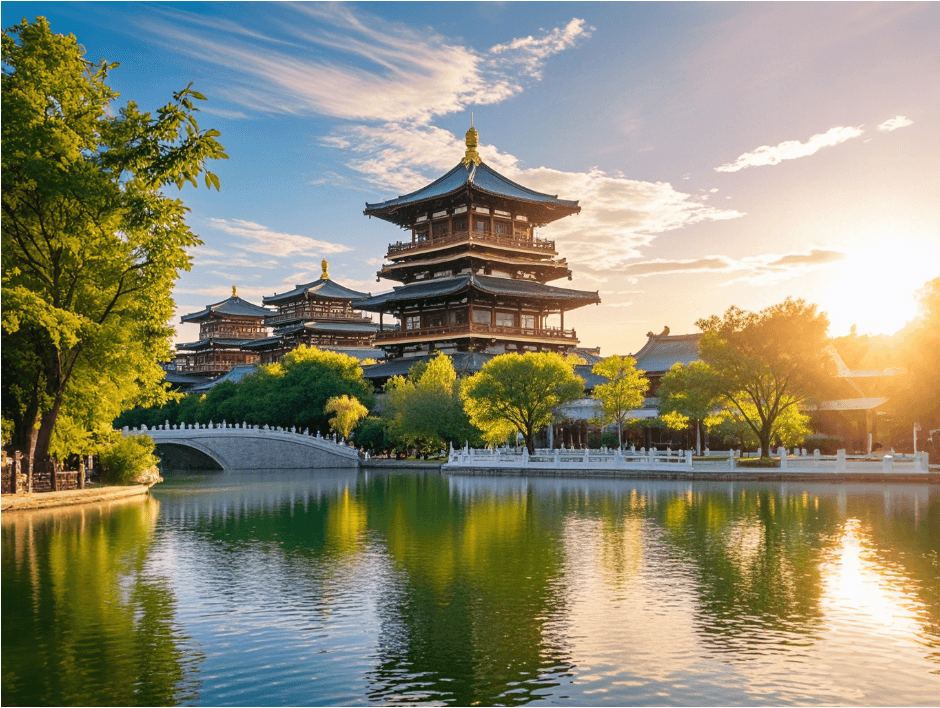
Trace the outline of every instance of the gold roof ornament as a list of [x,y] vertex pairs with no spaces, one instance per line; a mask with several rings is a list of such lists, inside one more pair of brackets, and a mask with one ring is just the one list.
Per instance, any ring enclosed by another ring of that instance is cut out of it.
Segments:
[[237,286],[233,285],[232,288],[232,297],[237,297]]
[[462,162],[465,166],[469,167],[471,163],[478,165],[482,162],[481,158],[476,149],[478,145],[478,133],[472,125],[467,132],[465,138],[467,149]]
[[321,262],[322,273],[320,278],[323,280],[330,280],[330,277],[328,273],[328,262],[325,258]]

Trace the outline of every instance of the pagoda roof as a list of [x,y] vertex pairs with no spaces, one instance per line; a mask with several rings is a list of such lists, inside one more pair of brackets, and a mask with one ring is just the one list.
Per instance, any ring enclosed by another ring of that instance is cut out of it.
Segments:
[[692,362],[701,360],[698,349],[698,344],[702,333],[683,335],[654,335],[650,334],[647,342],[637,353],[633,355],[637,362],[636,369],[647,372],[666,372],[676,363],[687,365]]
[[224,348],[230,348],[239,347],[256,340],[250,339],[233,339],[211,338],[206,338],[193,343],[178,344],[176,347],[177,350],[194,350],[219,347]]
[[566,200],[527,188],[501,175],[483,162],[475,163],[462,161],[447,173],[421,189],[388,201],[371,204],[366,202],[365,215],[374,216],[404,226],[410,225],[413,208],[435,200],[458,194],[462,191],[474,192],[514,201],[519,201],[547,208],[555,213],[543,214],[544,223],[581,211],[577,200]]
[[369,293],[360,292],[345,287],[328,278],[321,278],[310,283],[297,285],[293,290],[280,294],[263,297],[263,304],[281,303],[302,296],[307,293],[326,299],[350,300],[368,297]]
[[181,316],[181,322],[201,322],[207,319],[214,313],[235,316],[266,317],[274,314],[270,310],[253,304],[237,296],[232,296],[220,302],[206,306],[203,310]]
[[571,305],[567,309],[572,309],[587,304],[600,303],[598,292],[576,290],[551,286],[535,281],[502,278],[472,274],[451,277],[441,278],[395,287],[392,291],[354,302],[353,306],[359,309],[376,312],[384,311],[385,306],[436,297],[452,295],[473,289],[486,295],[530,298],[540,300],[564,301]]

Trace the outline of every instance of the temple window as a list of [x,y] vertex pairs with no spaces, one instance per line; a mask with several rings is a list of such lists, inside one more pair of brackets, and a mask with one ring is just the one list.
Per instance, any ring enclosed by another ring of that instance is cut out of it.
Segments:
[[453,232],[460,232],[467,231],[467,217],[466,216],[453,219]]
[[509,235],[511,232],[511,224],[507,222],[495,221],[494,224],[494,233],[498,235]]
[[536,326],[535,321],[536,320],[535,315],[531,314],[521,314],[521,327],[525,329],[535,329]]
[[443,327],[446,323],[446,312],[435,312],[425,316],[426,323],[425,327]]
[[420,328],[420,315],[412,315],[405,318],[405,330],[416,330]]
[[488,325],[492,324],[492,311],[484,309],[473,309],[473,323],[480,324]]
[[474,220],[474,231],[477,233],[485,233],[487,230],[487,220],[476,218]]
[[506,312],[496,311],[496,326],[503,327],[515,327],[515,313],[511,312]]
[[436,238],[446,236],[448,232],[448,225],[446,221],[442,221],[440,222],[435,222],[433,225],[433,236]]

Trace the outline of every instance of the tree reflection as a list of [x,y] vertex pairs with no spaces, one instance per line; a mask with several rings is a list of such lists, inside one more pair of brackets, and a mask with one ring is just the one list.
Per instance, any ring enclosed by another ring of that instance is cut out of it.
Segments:
[[21,705],[167,705],[194,700],[197,694],[196,666],[201,655],[186,647],[186,638],[175,628],[176,601],[167,582],[144,571],[159,509],[157,501],[145,499],[44,512],[4,514],[2,532],[3,560],[2,582],[3,612],[3,702]]

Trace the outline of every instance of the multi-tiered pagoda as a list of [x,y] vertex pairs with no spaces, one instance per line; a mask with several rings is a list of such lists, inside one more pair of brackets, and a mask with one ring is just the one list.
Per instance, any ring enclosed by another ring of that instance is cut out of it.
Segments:
[[[424,356],[436,351],[454,354],[461,352],[504,353],[534,351],[568,352],[579,343],[575,331],[564,327],[564,312],[599,301],[598,293],[550,286],[548,282],[572,275],[564,259],[558,259],[554,242],[535,237],[534,229],[581,211],[578,203],[528,189],[504,177],[483,162],[477,152],[478,133],[472,126],[466,135],[467,154],[451,171],[420,190],[382,203],[367,204],[364,214],[381,218],[411,232],[411,240],[390,245],[386,257],[388,262],[377,275],[403,283],[390,292],[352,302],[354,307],[381,315],[375,342],[391,358]],[[385,329],[385,314],[398,318],[401,327]]]
[[200,323],[199,341],[178,345],[176,359],[177,373],[214,377],[227,373],[236,365],[257,363],[258,355],[243,348],[247,343],[266,337],[268,332],[265,322],[266,318],[272,314],[270,310],[253,304],[237,296],[237,290],[233,285],[232,296],[220,302],[206,306],[203,310],[180,317],[183,323]]
[[298,285],[288,292],[263,297],[263,303],[277,308],[277,312],[268,314],[266,324],[274,328],[272,336],[245,343],[243,348],[258,355],[261,363],[273,363],[279,361],[283,355],[303,344],[348,353],[359,358],[377,358],[372,344],[378,325],[351,306],[351,300],[368,297],[368,293],[358,292],[334,282],[329,276],[327,260],[322,260],[322,276],[314,282]]

